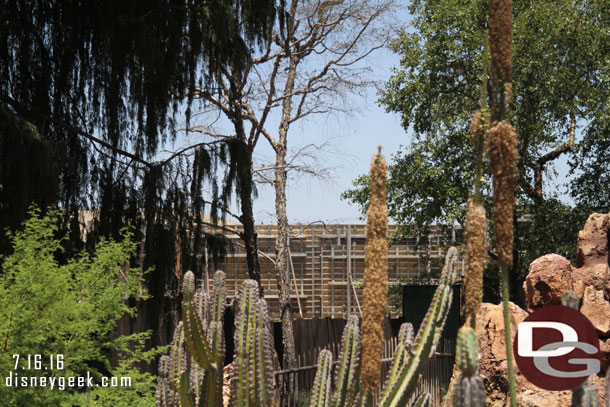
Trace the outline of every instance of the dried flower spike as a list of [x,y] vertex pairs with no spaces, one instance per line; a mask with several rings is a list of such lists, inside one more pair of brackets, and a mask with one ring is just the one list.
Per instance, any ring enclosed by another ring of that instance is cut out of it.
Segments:
[[494,200],[494,217],[496,237],[496,246],[499,262],[512,267],[514,230],[513,213],[516,206],[516,201],[514,190],[517,178],[517,170],[516,166],[519,159],[519,155],[517,147],[518,140],[517,135],[512,125],[507,122],[503,121],[496,124],[490,129],[486,146],[493,178]]
[[373,160],[370,173],[371,197],[367,217],[367,239],[366,248],[364,286],[362,353],[362,380],[363,388],[368,392],[375,392],[379,387],[381,372],[381,362],[383,338],[383,330],[382,323],[384,319],[387,307],[387,243],[388,215],[386,199],[386,177],[387,167],[385,159],[381,154],[377,154]]
[[512,72],[512,0],[490,0],[489,7],[489,23],[490,49],[492,64],[492,78],[502,83],[511,82]]
[[470,197],[467,204],[467,220],[465,234],[468,263],[465,275],[465,315],[474,319],[481,306],[483,289],[483,272],[486,262],[487,257],[486,252],[486,232],[487,222],[484,208],[482,204],[474,201],[473,197]]

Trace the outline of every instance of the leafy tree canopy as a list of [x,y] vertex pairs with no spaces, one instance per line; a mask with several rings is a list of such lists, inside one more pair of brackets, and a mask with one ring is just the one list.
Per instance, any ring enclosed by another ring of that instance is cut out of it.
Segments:
[[[98,385],[102,376],[131,376],[133,388],[94,389],[87,397],[96,405],[95,400],[110,397],[108,390],[112,390],[116,396],[121,395],[126,401],[132,400],[134,404],[104,404],[116,406],[134,406],[141,401],[150,404],[154,400],[152,375],[139,372],[135,363],[143,361],[150,362],[156,351],[142,352],[143,342],[149,336],[149,332],[115,338],[115,323],[125,312],[135,316],[135,309],[128,306],[125,300],[139,297],[142,281],[142,270],[129,268],[129,261],[138,248],[130,231],[120,241],[104,240],[97,245],[93,254],[81,253],[62,265],[56,259],[57,252],[62,250],[61,239],[56,237],[58,233],[57,220],[61,212],[52,210],[42,218],[38,209],[31,209],[29,219],[23,224],[23,230],[9,235],[14,252],[2,260],[0,282],[0,333],[2,352],[0,367],[7,377],[11,373],[15,382],[23,377],[55,377],[86,376],[88,371]],[[47,386],[21,388],[19,382],[12,387],[0,386],[0,397],[4,406],[43,405],[75,405],[85,396],[66,386],[64,391]],[[110,350],[118,351],[121,357],[120,366],[114,369],[110,363]],[[39,355],[40,367],[35,366],[35,355]],[[12,355],[19,355],[19,361]]]
[[[514,41],[513,83],[515,95],[511,117],[520,137],[519,215],[529,214],[532,222],[519,225],[517,248],[521,275],[531,260],[544,253],[555,252],[574,258],[577,233],[590,210],[608,212],[609,194],[598,181],[609,178],[607,166],[610,150],[610,65],[608,59],[610,52],[610,1],[557,0],[515,1],[513,5]],[[404,130],[411,130],[413,136],[406,148],[394,156],[390,171],[388,200],[391,216],[400,224],[422,228],[434,223],[451,224],[464,221],[464,204],[470,191],[475,170],[475,146],[470,136],[473,113],[480,108],[483,59],[488,2],[480,0],[430,1],[414,0],[409,8],[413,19],[392,46],[401,57],[401,65],[396,68],[381,97],[381,103],[390,111],[400,113]],[[565,193],[555,179],[553,163],[561,156],[568,158],[573,176],[565,187],[571,199],[560,199]],[[365,206],[367,202],[368,180],[363,176],[354,181],[355,187],[343,194],[345,198]],[[490,197],[490,175],[486,172],[485,196]]]

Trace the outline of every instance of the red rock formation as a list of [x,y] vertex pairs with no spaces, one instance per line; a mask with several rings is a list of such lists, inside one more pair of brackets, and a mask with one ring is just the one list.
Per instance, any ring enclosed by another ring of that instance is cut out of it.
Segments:
[[596,329],[600,337],[605,338],[610,334],[610,304],[604,297],[603,291],[597,290],[592,286],[587,286],[584,291],[580,312],[588,318]]
[[572,274],[572,264],[565,258],[556,254],[547,254],[537,259],[530,264],[529,273],[524,283],[527,312],[531,312],[542,307],[544,305],[556,304],[561,304],[561,296],[567,291],[573,289]]

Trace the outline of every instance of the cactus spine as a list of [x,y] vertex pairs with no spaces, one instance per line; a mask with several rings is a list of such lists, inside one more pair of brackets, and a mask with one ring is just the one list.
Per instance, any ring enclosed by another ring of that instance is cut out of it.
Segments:
[[436,290],[429,308],[415,338],[413,347],[408,358],[400,367],[395,377],[389,377],[384,386],[379,405],[385,407],[403,405],[408,402],[414,391],[425,362],[433,355],[447,317],[452,299],[452,286],[455,280],[456,274],[455,264],[457,259],[457,248],[451,247],[446,256],[445,265],[442,272],[439,285]]
[[273,351],[266,300],[259,298],[258,284],[253,280],[246,280],[243,284],[238,297],[235,333],[235,352],[234,367],[236,371],[232,391],[232,405],[238,407],[252,406],[271,407],[273,400]]
[[310,407],[327,407],[330,403],[330,396],[332,380],[331,374],[332,372],[333,357],[331,352],[327,350],[320,351],[318,358],[317,371],[311,395]]
[[353,315],[349,317],[343,332],[340,352],[335,372],[336,382],[336,389],[332,401],[332,407],[338,407],[345,405],[351,405],[357,393],[359,383],[357,375],[359,366],[360,346],[360,335],[357,317]]

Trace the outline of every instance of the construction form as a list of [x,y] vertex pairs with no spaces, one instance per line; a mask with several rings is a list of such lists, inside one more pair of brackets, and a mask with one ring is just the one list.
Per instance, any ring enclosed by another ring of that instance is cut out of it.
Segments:
[[[290,254],[287,262],[292,279],[292,304],[295,315],[305,318],[334,317],[345,317],[353,313],[359,314],[362,297],[366,235],[366,225],[328,225],[317,223],[308,225],[290,225]],[[390,246],[388,252],[388,275],[390,285],[411,284],[434,284],[441,270],[447,248],[454,244],[462,254],[462,228],[456,227],[449,229],[432,228],[427,245],[418,245],[416,240],[407,238]],[[259,256],[263,287],[273,320],[279,319],[279,300],[276,275],[274,270],[275,244],[277,225],[257,225]],[[220,268],[226,272],[227,292],[229,296],[237,292],[242,282],[247,276],[245,253],[239,241],[239,237],[227,234],[227,238],[234,241]],[[460,254],[459,275],[463,275],[464,265],[464,256]],[[389,225],[390,236],[396,230],[396,226]],[[398,316],[399,310],[395,309],[392,316]]]

